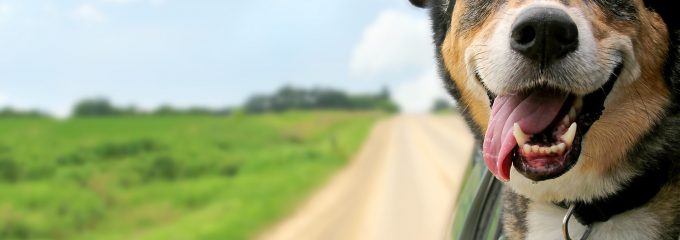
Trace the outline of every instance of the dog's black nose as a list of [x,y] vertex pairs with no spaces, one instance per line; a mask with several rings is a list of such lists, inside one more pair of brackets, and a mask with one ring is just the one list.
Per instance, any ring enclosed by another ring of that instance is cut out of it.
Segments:
[[538,62],[542,68],[576,50],[578,46],[578,30],[576,25],[568,14],[562,10],[554,8],[538,7],[534,7],[526,10],[519,15],[513,24],[512,28],[511,45],[512,49],[520,53],[528,58]]

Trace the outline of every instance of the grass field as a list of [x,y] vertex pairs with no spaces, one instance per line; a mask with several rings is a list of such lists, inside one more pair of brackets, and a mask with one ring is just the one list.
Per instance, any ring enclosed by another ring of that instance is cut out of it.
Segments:
[[0,239],[248,239],[286,214],[308,193],[342,165],[355,152],[374,122],[385,115],[374,112],[292,112],[276,115],[213,117],[141,117],[58,120],[42,119],[0,119]]

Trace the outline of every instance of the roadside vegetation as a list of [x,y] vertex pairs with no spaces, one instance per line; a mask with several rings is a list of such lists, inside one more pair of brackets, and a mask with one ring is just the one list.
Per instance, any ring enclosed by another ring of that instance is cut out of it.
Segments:
[[[76,103],[72,112],[73,117],[146,116],[227,116],[239,112],[247,114],[279,113],[294,110],[335,110],[358,111],[381,111],[389,113],[395,113],[399,111],[398,106],[391,100],[389,91],[385,88],[378,93],[350,94],[340,90],[329,88],[316,88],[306,89],[289,86],[285,86],[274,92],[266,94],[257,94],[247,99],[242,106],[233,107],[213,108],[197,106],[180,108],[169,105],[163,105],[153,110],[142,110],[134,106],[117,106],[107,99],[100,97],[87,98]],[[47,116],[38,110],[22,111],[6,108],[3,112],[0,108],[0,117],[7,116]]]
[[[144,111],[133,106],[119,107],[104,98],[89,98],[77,103],[69,119],[55,119],[38,110],[0,109],[0,239],[247,239],[284,216],[309,193],[349,159],[363,141],[374,123],[396,109],[387,92],[374,95],[351,95],[333,90],[304,90],[288,87],[273,94],[253,97],[242,106],[217,109],[200,107],[178,108],[167,105]],[[296,95],[304,92],[303,103]]]
[[78,118],[60,121],[47,118],[0,118],[0,239],[246,239],[285,214],[312,189],[338,168],[355,152],[374,122],[386,114],[379,112],[350,112],[334,111],[294,112],[277,114],[245,115],[237,114],[227,117],[186,116],[166,117],[153,116],[137,117]]

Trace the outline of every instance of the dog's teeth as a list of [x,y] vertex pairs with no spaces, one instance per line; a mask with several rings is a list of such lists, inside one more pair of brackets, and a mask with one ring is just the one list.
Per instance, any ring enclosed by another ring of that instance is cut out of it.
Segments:
[[577,124],[573,122],[567,131],[561,138],[561,139],[567,146],[571,146],[575,137],[577,128]]
[[518,123],[515,123],[513,127],[513,133],[516,141],[520,146],[525,144],[529,139],[529,136],[523,132],[521,128]]
[[524,143],[523,148],[524,153],[531,153],[532,151],[532,149],[530,145],[529,144],[525,144]]
[[562,121],[561,124],[565,126],[569,125],[570,121],[570,117],[569,116],[565,116]]
[[559,149],[558,146],[555,145],[550,147],[550,152],[553,153],[559,153]]
[[536,145],[533,145],[532,148],[532,152],[535,153],[539,153],[540,151],[539,152],[540,147]]
[[574,103],[574,108],[577,110],[581,110],[583,106],[583,98],[581,97],[577,97]]
[[557,145],[558,150],[558,154],[563,154],[565,152],[566,148],[566,144],[565,143],[561,143]]
[[576,118],[577,114],[576,113],[576,109],[575,111],[574,107],[572,107],[569,112],[568,116],[570,121],[574,121]]
[[551,154],[551,148],[549,147],[543,147],[542,149],[542,153],[548,155],[546,154]]

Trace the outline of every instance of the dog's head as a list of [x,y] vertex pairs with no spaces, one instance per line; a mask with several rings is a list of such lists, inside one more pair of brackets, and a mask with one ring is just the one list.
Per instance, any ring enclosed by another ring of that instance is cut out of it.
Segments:
[[636,174],[627,156],[664,115],[671,98],[671,88],[665,73],[670,45],[669,31],[672,15],[660,11],[671,6],[671,0],[410,0],[414,5],[430,8],[442,75],[483,144],[484,159],[490,171],[498,178],[509,183],[518,192],[529,197],[555,201],[597,198],[616,191],[626,179]]

